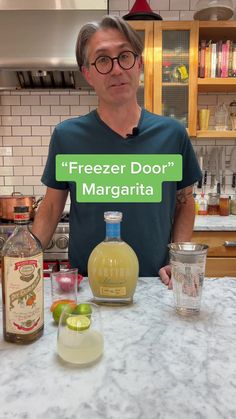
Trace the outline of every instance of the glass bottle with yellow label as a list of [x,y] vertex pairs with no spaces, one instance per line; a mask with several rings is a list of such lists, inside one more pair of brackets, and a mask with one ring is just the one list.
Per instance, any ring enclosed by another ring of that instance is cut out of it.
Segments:
[[139,271],[139,265],[137,257],[132,248],[120,238],[120,224],[122,220],[122,212],[104,212],[104,217],[106,224],[106,235],[105,240],[96,246],[93,250],[88,261],[88,276],[89,282],[95,301],[99,303],[112,304],[129,304],[133,301],[133,297],[137,283]]

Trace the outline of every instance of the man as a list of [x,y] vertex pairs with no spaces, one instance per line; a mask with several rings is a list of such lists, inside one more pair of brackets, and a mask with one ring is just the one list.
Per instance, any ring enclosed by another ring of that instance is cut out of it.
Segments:
[[[123,212],[122,238],[132,246],[138,256],[140,265],[140,276],[156,276],[159,272],[164,283],[171,287],[170,270],[167,264],[168,260],[167,244],[171,241],[190,241],[194,222],[194,202],[191,185],[201,178],[201,173],[196,160],[195,155],[185,129],[176,120],[152,114],[143,109],[138,105],[136,96],[142,64],[141,56],[143,48],[138,36],[122,18],[106,16],[100,23],[87,24],[80,31],[77,42],[76,53],[78,65],[87,81],[94,89],[99,99],[98,108],[87,115],[65,121],[56,127],[52,136],[47,163],[41,181],[47,185],[46,195],[38,211],[33,227],[33,232],[40,240],[45,249],[60,219],[69,191],[71,200],[69,254],[71,265],[79,268],[81,273],[86,274],[88,257],[94,247],[104,239],[105,229],[103,219],[104,211],[115,210]],[[183,154],[183,178],[181,182],[163,182],[162,203],[112,203],[88,204],[76,202],[75,187],[74,182],[58,182],[55,178],[55,158],[56,154]]]

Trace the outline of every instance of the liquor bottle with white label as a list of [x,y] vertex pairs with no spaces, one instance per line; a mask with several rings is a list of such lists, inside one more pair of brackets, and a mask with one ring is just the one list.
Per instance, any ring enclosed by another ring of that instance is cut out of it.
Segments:
[[116,304],[129,304],[133,301],[133,297],[137,283],[139,271],[139,265],[137,257],[132,248],[120,238],[120,225],[122,218],[122,212],[104,212],[104,217],[106,224],[106,235],[105,240],[96,246],[93,250],[88,261],[88,276],[89,282],[94,298],[95,302],[99,303]]
[[35,341],[43,334],[44,322],[44,306],[43,283],[43,253],[41,245],[38,239],[29,231],[29,207],[22,206],[14,207],[14,222],[16,226],[12,234],[6,242],[2,250],[2,283],[3,317],[3,333],[5,341],[26,344]]

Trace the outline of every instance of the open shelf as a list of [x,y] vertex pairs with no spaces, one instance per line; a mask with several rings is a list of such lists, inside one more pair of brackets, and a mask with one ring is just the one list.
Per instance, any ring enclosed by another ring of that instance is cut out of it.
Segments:
[[229,131],[231,130],[226,131],[208,130],[198,130],[197,133],[197,138],[235,138],[236,140],[236,131]]
[[212,92],[228,92],[228,93],[232,92],[236,92],[236,78],[232,77],[233,78],[198,78],[198,91],[203,93]]

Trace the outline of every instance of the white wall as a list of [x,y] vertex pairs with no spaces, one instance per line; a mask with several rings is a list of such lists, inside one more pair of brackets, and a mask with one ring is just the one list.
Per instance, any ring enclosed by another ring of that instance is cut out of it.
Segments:
[[[33,194],[38,197],[44,194],[46,188],[41,184],[40,179],[47,156],[49,140],[54,126],[59,122],[69,117],[84,114],[95,108],[97,104],[97,98],[93,93],[73,91],[35,91],[9,91],[0,93],[0,194],[9,194],[18,191],[24,194]],[[150,4],[153,10],[161,14],[164,20],[191,20],[196,0],[151,0]],[[236,144],[236,139],[201,140],[192,141],[196,149],[202,146],[210,150],[213,145],[224,146],[226,154],[226,159],[228,163],[231,151]],[[219,95],[209,94],[199,96],[199,106],[209,106],[213,113],[216,105],[223,101],[229,104],[232,99],[236,100],[236,95]],[[134,0],[110,0],[110,13],[122,16],[128,12],[133,4]],[[227,171],[227,192],[231,193],[234,191],[230,188],[232,173]],[[233,1],[236,9],[236,0]]]

